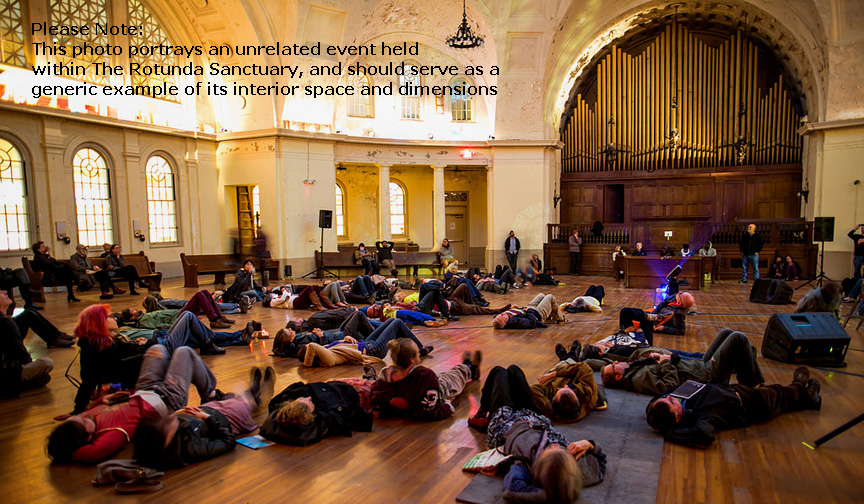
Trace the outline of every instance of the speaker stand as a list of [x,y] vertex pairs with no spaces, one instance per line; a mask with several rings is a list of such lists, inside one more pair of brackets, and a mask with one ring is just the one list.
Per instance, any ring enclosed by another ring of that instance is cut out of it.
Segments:
[[321,234],[319,248],[319,254],[320,260],[317,265],[316,269],[314,269],[301,277],[302,278],[307,278],[313,276],[316,278],[323,279],[325,272],[329,277],[340,278],[337,274],[329,270],[324,267],[323,244],[323,237],[324,229],[325,228],[321,227]]
[[[804,287],[809,285],[814,288],[821,288],[823,284],[823,279],[827,279],[829,281],[833,281],[824,274],[824,238],[820,243],[821,246],[819,266],[819,274],[813,279],[795,288],[796,291]],[[810,285],[815,282],[816,282],[815,286]]]
[[837,428],[823,436],[819,438],[815,441],[815,446],[818,447],[826,442],[831,439],[860,423],[864,420],[864,414],[861,414]]

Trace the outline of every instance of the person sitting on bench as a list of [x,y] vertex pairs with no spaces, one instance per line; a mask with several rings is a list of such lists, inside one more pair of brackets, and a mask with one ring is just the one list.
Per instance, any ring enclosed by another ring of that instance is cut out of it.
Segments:
[[59,262],[53,256],[49,247],[42,241],[38,241],[31,246],[34,256],[31,265],[33,270],[44,274],[47,280],[60,283],[65,284],[67,291],[67,302],[81,302],[74,295],[73,290],[75,279],[75,273],[69,265]]
[[100,299],[112,299],[114,294],[112,293],[113,285],[107,271],[102,270],[97,266],[93,265],[88,256],[88,248],[82,244],[76,245],[76,253],[70,257],[70,265],[76,277],[80,290],[85,291],[93,288],[94,284],[94,280],[99,283],[101,294]]
[[[129,290],[129,295],[140,295],[135,289],[136,285],[139,281],[139,275],[134,266],[125,264],[125,259],[122,254],[122,247],[118,244],[114,244],[111,248],[110,252],[106,257],[106,270],[109,277],[120,276],[128,280]],[[118,288],[112,284],[113,294],[121,294],[126,291]]]
[[654,352],[637,354],[639,358],[628,362],[615,362],[602,368],[601,373],[603,384],[607,387],[621,387],[627,390],[654,395],[661,394],[689,380],[701,382],[728,384],[733,373],[737,375],[737,382],[750,387],[755,387],[765,382],[756,358],[756,351],[743,333],[724,328],[718,333],[701,360],[683,359],[674,354]]
[[[703,388],[687,399],[675,396],[677,388],[652,400],[646,410],[647,423],[662,434],[666,441],[691,447],[708,448],[715,440],[717,431],[744,427],[771,419],[783,413],[812,409],[817,410],[821,409],[820,382],[811,378],[808,368],[801,366],[794,371],[792,384],[786,386],[777,384],[764,385],[754,388],[744,385],[706,384]],[[686,383],[678,387],[690,386]]]

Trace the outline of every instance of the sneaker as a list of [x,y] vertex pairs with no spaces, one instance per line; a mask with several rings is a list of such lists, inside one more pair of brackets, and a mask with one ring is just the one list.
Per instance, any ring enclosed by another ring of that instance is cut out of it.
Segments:
[[434,347],[430,345],[426,345],[421,348],[419,353],[421,357],[423,357],[427,356],[433,351]]
[[243,295],[240,300],[239,307],[240,313],[245,314],[248,310],[253,304],[251,297],[247,295]]
[[220,315],[219,320],[220,320],[226,323],[231,324],[235,323],[237,321],[234,319],[230,319],[224,316],[225,315]]
[[578,340],[574,340],[571,344],[570,348],[568,352],[568,356],[578,361],[581,354],[582,348],[582,343]]
[[230,328],[231,324],[220,319],[215,319],[217,320],[211,320],[210,323],[210,328],[213,329],[221,329]]
[[475,415],[475,416],[468,418],[468,425],[473,428],[483,433],[487,432],[489,420],[486,416]]
[[522,285],[525,286],[532,286],[532,283],[530,282],[526,282]]
[[554,350],[555,354],[558,358],[560,362],[561,361],[566,360],[568,356],[565,348],[562,344],[558,343],[556,343]]
[[804,366],[799,366],[794,370],[793,375],[793,382],[799,382],[807,384],[810,379],[810,374],[808,368]]
[[446,318],[447,321],[459,321],[460,319],[459,317],[455,316],[456,315],[449,314]]
[[820,410],[821,408],[822,400],[820,392],[821,386],[820,382],[815,379],[810,379],[807,384],[806,388],[807,396],[807,409]]
[[116,295],[118,295],[126,293],[126,291],[122,289],[115,287],[113,287],[113,293]]
[[741,280],[737,282],[740,284],[745,284],[748,282],[745,280]]

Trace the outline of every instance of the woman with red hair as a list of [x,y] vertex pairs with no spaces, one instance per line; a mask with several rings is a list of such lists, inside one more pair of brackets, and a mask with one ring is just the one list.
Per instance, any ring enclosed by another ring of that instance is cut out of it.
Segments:
[[80,350],[80,371],[81,383],[75,398],[74,415],[86,409],[91,396],[98,386],[104,383],[121,384],[121,388],[131,388],[136,382],[146,341],[141,338],[132,344],[116,338],[117,322],[110,314],[110,306],[103,304],[88,306],[79,314],[78,323],[74,331]]

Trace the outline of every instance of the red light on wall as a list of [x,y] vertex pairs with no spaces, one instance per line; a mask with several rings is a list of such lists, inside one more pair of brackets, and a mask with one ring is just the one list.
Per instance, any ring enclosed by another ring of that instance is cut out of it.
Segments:
[[462,150],[461,151],[461,157],[465,160],[469,160],[473,158],[473,156],[474,152],[469,149],[464,149]]

